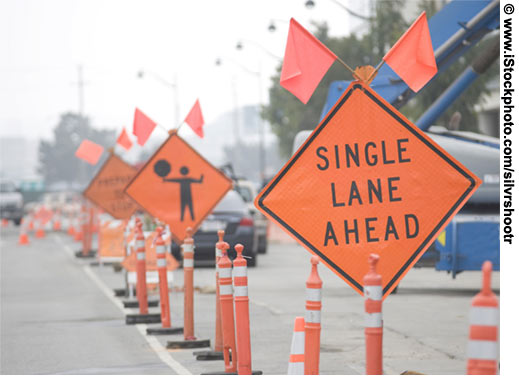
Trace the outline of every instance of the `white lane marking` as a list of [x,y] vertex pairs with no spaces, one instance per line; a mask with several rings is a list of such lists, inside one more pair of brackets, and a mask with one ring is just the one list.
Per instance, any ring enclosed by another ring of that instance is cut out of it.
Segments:
[[[180,375],[192,375],[192,373],[181,364],[175,360],[162,344],[159,342],[155,336],[150,336],[146,334],[146,326],[142,324],[135,325],[135,326],[139,332],[147,341],[151,349],[156,353],[158,357],[176,373]],[[83,267],[84,271],[111,302],[119,308],[125,315],[133,313],[132,310],[124,308],[123,303],[115,298],[112,291],[105,284],[92,270],[89,265]],[[54,238],[63,246],[63,249],[70,258],[74,260],[74,251],[69,246],[65,244],[61,238],[54,234]]]

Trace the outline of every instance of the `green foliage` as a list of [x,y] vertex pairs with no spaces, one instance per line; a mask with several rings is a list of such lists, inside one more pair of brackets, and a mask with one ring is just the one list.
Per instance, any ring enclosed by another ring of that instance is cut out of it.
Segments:
[[48,141],[44,140],[40,140],[39,151],[39,163],[38,172],[43,175],[46,184],[51,185],[55,183],[74,183],[84,185],[90,181],[94,174],[101,164],[99,162],[95,167],[86,162],[75,157],[75,152],[83,140],[88,139],[107,148],[115,145],[116,135],[114,130],[98,130],[91,127],[89,118],[70,112],[61,115],[60,121],[53,131],[54,135],[53,140]]
[[[367,65],[375,66],[381,61],[382,57],[406,30],[410,25],[402,18],[402,9],[405,4],[405,0],[379,1],[374,3],[374,17],[367,22],[368,32],[361,36],[353,34],[339,38],[329,37],[327,24],[314,24],[315,30],[309,30],[339,57],[352,67]],[[317,125],[326,100],[328,89],[332,81],[340,80],[352,80],[351,74],[339,63],[335,62],[329,70],[306,105],[302,104],[298,99],[279,85],[281,66],[272,78],[272,85],[269,91],[270,103],[262,109],[262,117],[271,123],[273,132],[279,137],[280,151],[284,157],[291,156],[293,139],[300,130],[312,130]],[[415,121],[460,74],[484,46],[476,46],[440,75],[439,75],[411,101],[400,110],[411,119]],[[474,106],[486,92],[485,84],[497,74],[498,67],[496,63],[456,100],[449,110],[434,124],[446,124],[456,110],[462,114],[462,129],[476,130],[477,125]],[[429,19],[437,10],[435,1],[422,0],[418,7],[419,11],[426,10]]]

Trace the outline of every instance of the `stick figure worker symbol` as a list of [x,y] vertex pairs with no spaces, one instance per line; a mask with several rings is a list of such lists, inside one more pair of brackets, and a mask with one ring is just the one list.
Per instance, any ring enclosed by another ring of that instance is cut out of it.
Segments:
[[195,220],[193,208],[193,201],[191,185],[196,183],[197,184],[203,183],[203,173],[198,180],[187,176],[189,173],[189,168],[186,166],[181,166],[180,171],[181,177],[177,178],[165,178],[171,171],[171,166],[168,161],[161,159],[154,164],[154,172],[166,182],[180,183],[180,198],[181,214],[180,221],[184,222],[184,215],[186,207],[189,209],[191,220]]

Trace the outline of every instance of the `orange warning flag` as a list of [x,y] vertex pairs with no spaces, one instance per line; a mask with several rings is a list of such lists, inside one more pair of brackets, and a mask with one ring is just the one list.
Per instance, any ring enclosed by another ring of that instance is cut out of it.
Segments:
[[126,128],[123,128],[117,140],[117,144],[118,144],[127,150],[130,150],[133,144],[128,135],[125,129]]
[[200,138],[204,137],[203,127],[204,121],[199,102],[198,98],[194,105],[185,119],[184,122],[187,123]]
[[102,146],[95,143],[89,140],[84,139],[76,151],[75,156],[87,162],[92,165],[96,164],[101,156],[104,150]]
[[437,72],[437,67],[425,11],[424,11],[388,52],[383,59],[400,77],[414,92],[418,92]]
[[137,138],[137,143],[142,146],[144,145],[150,136],[157,124],[141,111],[137,107],[135,110],[133,129],[133,133]]
[[322,78],[337,58],[337,56],[332,52],[314,36],[301,26],[296,20],[291,18],[285,53],[280,80],[280,85],[289,91],[306,105]]

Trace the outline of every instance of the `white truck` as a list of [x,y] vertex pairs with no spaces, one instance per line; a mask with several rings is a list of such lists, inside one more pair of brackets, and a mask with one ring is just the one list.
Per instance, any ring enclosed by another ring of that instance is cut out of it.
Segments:
[[20,191],[18,190],[13,182],[5,180],[0,182],[0,218],[5,219],[12,220],[16,225],[20,225],[21,221],[23,217],[23,197]]

